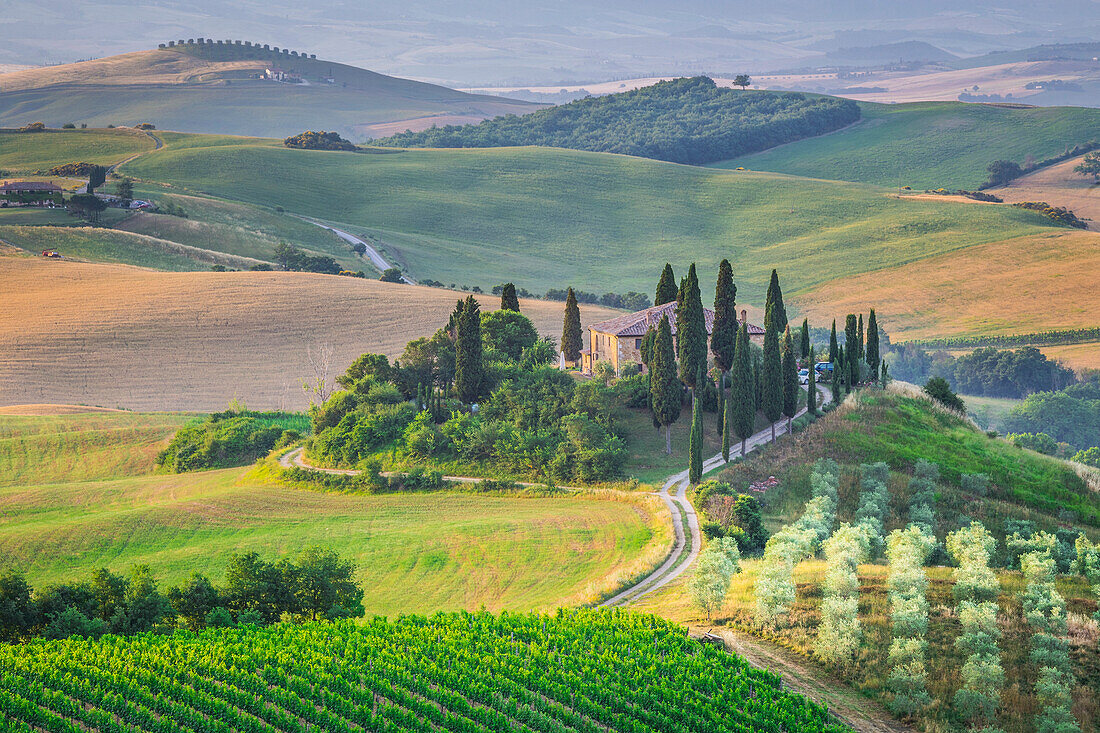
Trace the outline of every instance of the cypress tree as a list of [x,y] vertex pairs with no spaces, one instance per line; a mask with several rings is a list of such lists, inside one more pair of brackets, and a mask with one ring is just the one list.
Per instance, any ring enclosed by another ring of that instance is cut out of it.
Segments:
[[674,273],[670,264],[666,263],[655,292],[654,306],[658,306],[667,303],[677,300],[677,288]]
[[762,407],[765,415],[771,424],[772,442],[776,439],[775,428],[775,422],[779,420],[783,413],[784,398],[782,362],[780,350],[779,333],[777,325],[778,317],[772,317],[765,327],[765,332],[763,350],[762,383]]
[[656,329],[649,327],[643,337],[640,348],[640,357],[647,370],[650,369],[650,365],[654,351],[654,344],[656,336]]
[[681,288],[683,296],[677,308],[676,321],[678,349],[680,357],[680,377],[683,382],[694,389],[698,385],[697,378],[705,371],[707,359],[707,338],[705,320],[695,265],[693,262]]
[[503,285],[501,296],[501,309],[520,312],[520,308],[514,284],[509,282]]
[[835,367],[835,380],[845,392],[850,391],[847,381],[848,375],[848,364],[844,346],[838,347],[838,361]]
[[807,389],[807,408],[808,412],[811,416],[816,414],[817,410],[816,370],[814,367],[814,350],[811,345],[809,355],[809,369]]
[[787,327],[788,321],[778,277],[777,271],[773,269],[765,303],[765,328],[774,321],[777,336]]
[[781,352],[783,413],[787,418],[787,428],[790,433],[793,417],[798,413],[799,391],[797,357],[795,353],[789,324],[785,331]]
[[714,301],[714,317],[711,338],[711,349],[715,363],[722,372],[728,371],[732,366],[736,344],[738,325],[735,300],[736,288],[732,278],[732,268],[728,260],[724,259],[720,263]]
[[844,350],[847,361],[848,374],[845,381],[848,391],[852,390],[855,384],[859,383],[859,363],[860,359],[856,315],[848,314],[846,318],[845,331],[846,341]]
[[[701,478],[703,465],[702,456],[702,442],[703,434],[701,410],[701,401],[698,396],[693,394],[692,401],[692,422],[689,440],[689,459],[688,464],[689,482],[693,485],[698,484]],[[701,381],[701,374],[697,378],[697,383]]]
[[857,336],[858,355],[859,359],[865,359],[864,332],[863,316],[861,312],[858,317]]
[[[804,319],[801,330],[800,356],[804,359],[809,358],[812,349],[811,347],[809,331],[808,319]],[[813,365],[813,360],[809,360],[811,369]]]
[[872,382],[877,382],[879,378],[879,367],[881,359],[879,348],[879,330],[875,310],[872,308],[869,313],[866,335],[866,361],[871,370],[871,374],[870,378]]
[[580,358],[580,352],[583,346],[581,326],[579,309],[574,291],[570,286],[567,293],[563,325],[562,342],[562,350],[566,361],[577,362]]
[[844,366],[842,358],[842,350],[838,347],[837,359],[833,364],[833,371],[831,381],[831,385],[832,399],[835,404],[839,404],[841,394],[840,390],[843,377]]
[[838,343],[836,323],[836,319],[834,318],[832,323],[832,327],[830,339],[829,354],[829,362],[832,364],[836,364],[838,356]]
[[721,372],[718,376],[718,399],[717,422],[717,429],[719,435],[723,429],[726,397],[725,394],[725,372]]
[[657,330],[651,363],[650,382],[651,403],[655,421],[665,429],[666,445],[666,454],[672,454],[671,443],[670,425],[678,419],[681,409],[681,390],[676,370],[676,363],[671,330],[667,316],[663,316]]
[[458,325],[461,319],[464,308],[464,302],[461,298],[457,300],[456,305],[449,317],[448,323],[445,329],[452,343],[457,339],[458,329]]
[[756,410],[756,388],[753,375],[753,367],[746,324],[742,324],[739,330],[731,379],[732,379],[729,411],[732,431],[742,443],[741,453],[743,457],[746,452],[745,442],[753,433]]
[[729,463],[730,435],[732,427],[732,399],[724,401],[722,412],[722,428],[721,432],[722,440],[722,454],[724,462]]
[[482,385],[484,380],[482,359],[483,355],[480,319],[480,308],[476,299],[471,295],[465,301],[462,314],[459,320],[456,347],[455,383],[458,396],[463,402],[472,403],[480,397]]
[[761,361],[758,359],[752,359],[752,367],[753,389],[752,393],[754,401],[754,410],[758,412],[762,410],[763,400],[763,382],[761,376]]

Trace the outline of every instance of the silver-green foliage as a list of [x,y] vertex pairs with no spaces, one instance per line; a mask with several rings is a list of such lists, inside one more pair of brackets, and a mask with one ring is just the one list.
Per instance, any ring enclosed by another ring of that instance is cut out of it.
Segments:
[[[1084,575],[1091,585],[1094,593],[1100,602],[1100,543],[1091,543],[1082,532],[1078,537],[1075,543],[1077,558],[1074,564],[1075,572]],[[1100,622],[1100,609],[1093,616]]]
[[837,662],[850,660],[858,647],[862,637],[861,626],[858,617],[858,604],[859,584],[857,573],[858,565],[869,558],[869,536],[865,526],[842,524],[823,545],[827,566],[823,587],[822,615],[815,650],[820,657],[828,661]]
[[921,458],[916,464],[913,477],[910,481],[909,523],[918,527],[926,534],[935,535],[935,483],[938,479],[939,473],[936,465]]
[[861,490],[858,507],[855,516],[856,523],[865,529],[872,549],[876,554],[882,545],[884,515],[888,507],[890,495],[887,486],[889,468],[885,462],[861,465]]
[[1004,673],[997,641],[1000,635],[997,619],[998,606],[996,601],[1001,587],[989,565],[989,560],[996,548],[996,541],[980,522],[973,522],[968,526],[948,535],[946,542],[947,550],[957,562],[953,592],[957,600],[962,632],[955,642],[956,647],[968,657],[962,669],[963,686],[954,696],[954,707],[962,717],[971,721],[993,719],[1000,704],[1000,696],[1004,683]]
[[729,589],[732,576],[740,571],[740,554],[735,540],[731,538],[720,538],[713,541],[699,556],[694,574],[689,585],[689,590],[695,603],[706,613],[709,621],[714,610],[721,608]]
[[1067,637],[1068,629],[1065,598],[1055,588],[1056,563],[1054,557],[1058,538],[1048,533],[1041,532],[1025,538],[1015,533],[1006,540],[1011,551],[1020,553],[1020,562],[1027,584],[1020,597],[1025,617],[1031,629],[1031,661],[1039,668],[1035,689],[1041,708],[1036,720],[1037,733],[1068,733],[1079,729],[1072,713],[1072,691],[1075,684],[1068,649]]
[[810,477],[812,496],[799,519],[776,532],[767,542],[760,572],[754,587],[756,606],[756,621],[763,623],[773,623],[795,601],[795,588],[793,580],[793,568],[799,561],[815,553],[821,542],[828,537],[834,524],[838,497],[839,467],[835,461],[823,459],[815,463]]
[[912,524],[903,530],[894,530],[887,539],[886,552],[889,563],[888,585],[893,636],[889,652],[891,668],[888,686],[895,696],[889,707],[897,714],[910,715],[919,711],[931,701],[926,689],[926,645],[925,636],[928,624],[927,577],[924,564],[936,545],[935,537],[925,533],[917,526]]

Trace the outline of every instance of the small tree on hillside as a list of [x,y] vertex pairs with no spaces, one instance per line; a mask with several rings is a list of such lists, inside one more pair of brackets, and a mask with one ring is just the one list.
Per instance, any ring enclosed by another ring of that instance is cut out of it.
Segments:
[[786,329],[781,350],[782,387],[783,393],[783,414],[787,416],[787,429],[790,433],[793,417],[798,413],[798,406],[799,388],[797,358],[795,354],[791,332],[789,325]]
[[520,308],[515,286],[510,282],[503,285],[501,296],[501,309],[519,312]]
[[658,326],[651,363],[650,381],[651,401],[655,422],[664,428],[666,440],[666,454],[672,453],[670,427],[679,417],[682,405],[681,389],[677,375],[675,355],[671,330],[667,316],[663,316]]
[[879,378],[879,370],[881,358],[879,348],[879,330],[875,310],[873,307],[870,311],[867,325],[866,340],[866,361],[871,370],[871,374],[870,378],[872,382],[877,382]]
[[953,392],[947,380],[942,377],[933,377],[927,381],[924,387],[924,392],[941,404],[953,410],[960,412],[965,412],[965,404],[963,400]]
[[671,265],[667,262],[663,270],[655,293],[654,306],[657,306],[677,300],[677,288],[674,273]]
[[735,77],[733,81],[733,85],[741,87],[743,91],[752,83],[750,75],[744,74],[740,74]]
[[1100,180],[1100,152],[1090,152],[1083,158],[1082,162],[1075,166],[1074,172],[1087,176],[1092,175],[1096,180]]
[[746,452],[745,441],[752,436],[755,421],[756,405],[756,390],[747,329],[747,324],[743,323],[739,329],[733,369],[731,374],[730,417],[733,433],[741,442],[741,453],[743,457]]
[[464,302],[462,314],[458,323],[456,346],[456,363],[455,386],[459,399],[467,403],[473,403],[480,398],[484,382],[483,363],[483,345],[481,331],[480,306],[476,299],[471,294]]
[[580,354],[583,344],[579,308],[573,288],[569,287],[567,294],[563,324],[562,349],[565,360],[571,362],[577,362],[580,358]]

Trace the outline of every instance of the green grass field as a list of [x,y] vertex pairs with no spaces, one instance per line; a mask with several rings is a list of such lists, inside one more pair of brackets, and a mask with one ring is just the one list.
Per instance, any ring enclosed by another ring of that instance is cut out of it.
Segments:
[[891,105],[862,103],[863,120],[836,133],[807,139],[717,165],[724,168],[744,167],[818,178],[861,182],[893,187],[910,186],[916,189],[957,188],[974,189],[987,179],[986,167],[996,159],[1014,160],[1022,165],[1028,156],[1041,160],[1061,153],[1068,147],[1100,138],[1100,110],[1070,107],[1014,108],[956,102],[923,102]]
[[248,267],[249,261],[210,250],[191,249],[169,241],[148,236],[99,227],[47,226],[0,226],[0,240],[35,254],[45,249],[57,249],[64,257],[97,262],[127,264],[169,271],[185,271],[208,270],[214,264],[222,264],[233,268]]
[[9,131],[0,131],[0,171],[4,172],[0,176],[40,171],[44,173],[53,166],[73,162],[85,162],[108,166],[118,163],[131,156],[154,149],[155,143],[147,134],[131,129],[87,129],[83,130],[54,130],[38,133],[20,133]]
[[316,217],[379,236],[386,249],[416,277],[487,287],[509,279],[536,292],[569,284],[598,292],[650,291],[661,266],[669,260],[682,270],[690,259],[711,273],[724,256],[733,260],[741,299],[760,299],[772,267],[780,267],[786,292],[794,292],[835,277],[917,259],[971,245],[1044,230],[1046,220],[1031,212],[1001,207],[977,207],[942,201],[898,200],[875,188],[844,183],[796,179],[774,174],[724,172],[613,155],[547,149],[419,150],[386,155],[297,151],[257,144],[198,146],[194,139],[127,163],[125,172],[150,181]]
[[348,495],[291,489],[250,473],[251,469],[233,469],[177,475],[151,475],[155,455],[187,415],[94,414],[39,417],[0,416],[0,556],[25,571],[34,585],[82,576],[103,565],[123,572],[133,563],[148,563],[164,582],[174,582],[197,570],[218,578],[230,554],[251,550],[278,557],[295,554],[305,545],[321,543],[357,561],[368,613],[390,614],[448,609],[532,609],[579,601],[603,578],[622,571],[644,555],[655,535],[646,512],[634,503],[582,497],[544,498],[502,497],[457,493],[389,495]]

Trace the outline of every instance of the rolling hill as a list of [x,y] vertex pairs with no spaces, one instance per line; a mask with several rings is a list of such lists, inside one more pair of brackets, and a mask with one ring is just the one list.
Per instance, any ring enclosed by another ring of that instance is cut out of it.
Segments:
[[[313,375],[307,352],[327,343],[333,348],[332,375],[341,372],[352,359],[369,350],[397,357],[408,340],[429,335],[444,324],[459,294],[444,290],[343,277],[284,272],[166,273],[132,267],[46,260],[0,252],[0,277],[8,302],[0,314],[0,405],[50,402],[161,410],[219,410],[236,397],[255,409],[302,407],[307,403],[300,383]],[[524,300],[523,309],[543,334],[561,338],[562,303]],[[582,305],[582,323],[593,323],[619,312]],[[500,299],[485,295],[483,309],[497,308]]]
[[1024,163],[1028,155],[1039,161],[1062,153],[1068,148],[1100,138],[1100,110],[1081,108],[1034,108],[946,102],[887,105],[862,103],[862,120],[837,132],[807,139],[717,165],[724,168],[744,167],[810,177],[860,182],[893,187],[975,189],[988,178],[986,167],[995,160],[1002,159]]
[[[421,129],[436,124],[472,122],[507,113],[521,114],[539,108],[529,103],[460,92],[434,85],[388,76],[334,62],[264,51],[258,46],[207,49],[196,44],[133,53],[64,65],[31,69],[0,75],[0,126],[14,127],[40,120],[55,128],[69,122],[101,127],[149,122],[163,128],[203,132],[284,137],[309,129],[334,130],[358,140],[408,129]],[[269,67],[300,77],[301,83],[280,82],[261,78]]]

